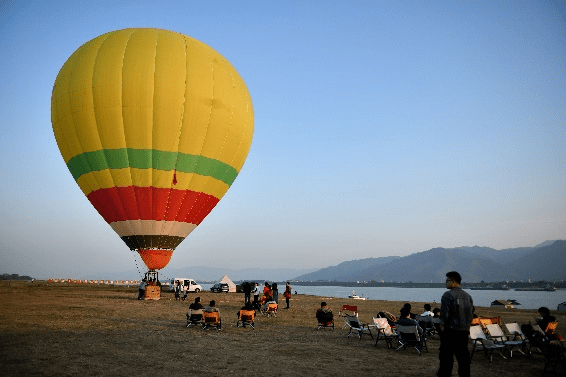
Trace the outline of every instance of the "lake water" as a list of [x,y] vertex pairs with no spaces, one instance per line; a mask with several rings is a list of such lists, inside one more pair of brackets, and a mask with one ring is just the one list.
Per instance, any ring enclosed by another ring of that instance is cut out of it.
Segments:
[[[489,307],[492,301],[502,299],[502,300],[513,299],[520,303],[517,309],[537,309],[542,306],[545,306],[552,310],[556,310],[559,303],[566,302],[566,290],[559,290],[552,292],[520,291],[510,290],[506,291],[490,290],[468,290],[464,290],[471,295],[475,306],[484,306]],[[371,300],[382,300],[395,301],[440,303],[442,295],[447,290],[443,288],[408,288],[386,287],[355,287],[355,293],[359,296],[366,297]],[[346,298],[352,293],[352,287],[330,286],[317,286],[295,285],[292,290],[300,294],[308,294],[323,297]]]
[[[475,306],[480,306],[489,307],[492,301],[513,299],[520,303],[516,308],[521,309],[537,309],[542,306],[545,306],[552,310],[556,310],[559,303],[566,302],[566,289],[560,289],[554,292],[520,291],[510,290],[506,291],[496,290],[465,290],[472,296]],[[386,287],[361,287],[354,287],[355,293],[359,296],[366,297],[371,300],[379,300],[413,302],[428,302],[432,304],[436,303],[440,306],[441,296],[447,290],[443,288],[408,288]],[[347,298],[352,292],[353,287],[331,286],[320,286],[294,285],[293,292],[297,291],[297,293],[318,296],[322,298],[330,297],[335,298]],[[210,290],[211,284],[202,284],[203,290]]]

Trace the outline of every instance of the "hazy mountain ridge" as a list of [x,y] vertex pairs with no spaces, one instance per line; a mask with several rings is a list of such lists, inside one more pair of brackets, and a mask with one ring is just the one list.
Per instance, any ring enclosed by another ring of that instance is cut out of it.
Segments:
[[314,280],[337,281],[351,281],[356,280],[355,276],[371,269],[377,266],[388,263],[393,260],[402,258],[398,256],[389,256],[391,257],[369,258],[344,262],[337,265],[324,268],[308,274],[302,275],[294,280]]
[[[454,248],[435,248],[403,257],[393,256],[346,261],[337,265],[323,268],[303,269],[278,268],[264,269],[260,268],[230,269],[217,267],[195,266],[180,268],[166,268],[160,271],[160,278],[163,282],[175,277],[189,277],[199,281],[217,281],[225,274],[235,281],[243,280],[262,281],[276,281],[280,282],[289,280],[310,281],[328,281],[345,282],[370,281],[430,283],[444,282],[446,271],[454,270],[459,271],[466,282],[491,282],[509,280],[555,281],[566,280],[566,240],[544,241],[536,246],[497,250],[492,248],[476,246],[465,246]],[[58,278],[108,279],[140,279],[144,272],[133,269],[128,271],[108,271],[98,274],[85,274],[85,276],[61,276]]]
[[[540,280],[557,281],[566,279],[566,241],[547,241],[534,247],[527,247],[499,250],[479,246],[451,248],[436,248],[402,257],[371,258],[369,259],[344,262],[336,266],[331,266],[309,274],[298,276],[294,280],[305,281],[315,281],[319,280],[334,281],[376,281],[395,282],[436,283],[444,281],[446,272],[453,270],[459,271],[467,282],[515,280]],[[366,261],[374,259],[386,260],[392,258],[384,263],[368,264],[364,270],[359,268],[360,261]],[[328,277],[334,271],[334,276]]]

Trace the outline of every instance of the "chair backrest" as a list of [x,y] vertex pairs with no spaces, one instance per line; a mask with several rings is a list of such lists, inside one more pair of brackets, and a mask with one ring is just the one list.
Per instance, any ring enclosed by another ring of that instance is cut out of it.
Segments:
[[516,323],[506,323],[505,326],[507,330],[509,333],[510,334],[523,340],[527,339],[526,338],[521,329],[518,323],[514,322]]
[[545,330],[545,333],[548,335],[553,335],[558,325],[558,322],[549,322]]
[[361,328],[358,317],[356,316],[354,316],[346,315],[347,320],[350,327],[355,328]]
[[255,310],[245,310],[241,309],[239,313],[239,320],[243,322],[253,322],[255,319],[255,314],[256,314]]
[[343,305],[340,311],[339,312],[339,316],[342,316],[353,315],[357,317],[358,315],[358,310],[357,306],[351,305]]
[[401,325],[397,324],[397,333],[401,339],[409,341],[418,341],[420,340],[420,336],[416,325]]
[[418,315],[416,319],[420,326],[423,328],[429,329],[434,327],[434,319],[432,316],[426,315]]
[[501,341],[507,340],[506,339],[506,337],[501,328],[498,324],[488,324],[487,323],[486,328],[491,338],[496,338]]
[[470,327],[470,338],[473,340],[479,339],[486,340],[488,340],[487,339],[482,329],[481,325],[475,325]]
[[474,318],[473,317],[471,324],[472,325],[478,325],[482,324],[480,322],[480,318],[478,317]]
[[190,314],[190,320],[193,321],[198,321],[202,320],[203,316],[203,309],[191,309]]
[[208,324],[214,324],[219,323],[220,319],[219,312],[214,312],[204,311],[203,314],[203,318],[205,323]]
[[386,335],[393,335],[393,332],[390,325],[389,324],[387,318],[380,318],[374,317],[373,319],[374,325]]
[[267,311],[272,312],[276,312],[278,308],[278,304],[275,302],[271,302],[273,303],[268,303]]

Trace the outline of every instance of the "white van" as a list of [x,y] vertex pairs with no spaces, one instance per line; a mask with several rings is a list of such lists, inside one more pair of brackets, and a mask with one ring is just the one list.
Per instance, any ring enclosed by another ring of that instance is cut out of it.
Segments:
[[202,289],[203,288],[192,279],[188,278],[174,278],[170,283],[170,289],[171,291],[175,291],[176,287],[180,284],[181,284],[185,287],[183,287],[183,292],[185,291],[190,292],[194,292],[199,293]]

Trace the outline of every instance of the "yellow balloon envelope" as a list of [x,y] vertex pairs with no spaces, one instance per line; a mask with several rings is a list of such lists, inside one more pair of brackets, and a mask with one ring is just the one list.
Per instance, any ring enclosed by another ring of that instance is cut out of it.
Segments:
[[53,131],[63,158],[77,184],[100,214],[132,250],[137,250],[150,270],[163,268],[170,260],[173,250],[198,226],[224,195],[240,171],[249,151],[253,135],[253,110],[250,95],[243,80],[227,60],[209,46],[190,37],[166,30],[138,28],[115,31],[100,36],[86,43],[73,53],[60,70],[53,89],[51,106]]

